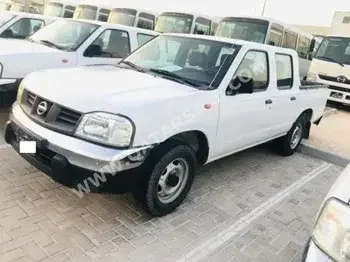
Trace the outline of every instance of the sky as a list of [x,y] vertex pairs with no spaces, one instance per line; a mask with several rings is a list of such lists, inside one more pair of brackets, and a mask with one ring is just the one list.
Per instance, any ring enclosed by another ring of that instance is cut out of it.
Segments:
[[[96,3],[107,2],[111,3],[117,7],[136,7],[158,11],[177,11],[201,13],[219,17],[239,15],[261,15],[265,0],[216,0],[214,1],[206,0],[124,0],[74,0],[81,2],[92,2]],[[302,24],[309,25],[330,26],[333,16],[333,11],[350,11],[350,0],[267,0],[265,16],[273,18],[289,24]]]

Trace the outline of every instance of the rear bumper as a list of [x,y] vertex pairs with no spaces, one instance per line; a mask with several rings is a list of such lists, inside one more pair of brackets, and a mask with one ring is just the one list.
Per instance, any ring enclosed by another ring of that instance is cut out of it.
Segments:
[[[88,191],[93,192],[100,191],[127,192],[139,173],[139,169],[151,148],[151,146],[141,148],[137,148],[122,150],[108,148],[90,143],[79,139],[61,134],[47,129],[33,122],[22,110],[15,102],[10,115],[10,119],[5,126],[5,140],[19,153],[19,140],[25,140],[36,141],[37,149],[35,154],[19,154],[26,160],[41,171],[48,175],[54,180],[68,187],[76,188],[79,184],[84,186],[93,184],[97,180],[104,182]],[[142,151],[143,158],[138,158],[134,155]],[[97,179],[96,174],[101,178],[102,174],[103,179]],[[111,190],[108,186],[112,186]]]
[[303,256],[301,261],[304,262],[333,262],[333,260],[321,250],[317,247],[315,243],[314,243],[311,238],[310,240],[307,244],[304,251]]
[[22,80],[23,79],[1,79],[0,77],[0,108],[8,108],[15,102],[17,94],[18,88]]

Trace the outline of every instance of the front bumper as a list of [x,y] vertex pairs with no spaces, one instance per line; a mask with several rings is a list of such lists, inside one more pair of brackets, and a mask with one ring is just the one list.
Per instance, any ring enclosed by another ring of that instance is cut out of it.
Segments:
[[0,108],[8,108],[15,102],[17,94],[18,88],[22,80],[23,79],[1,79],[0,77]]
[[[20,155],[37,168],[51,177],[56,181],[70,187],[75,187],[80,183],[84,183],[84,179],[94,175],[94,173],[102,173],[107,174],[115,178],[125,175],[125,179],[130,174],[129,180],[142,164],[153,146],[148,146],[123,150],[108,148],[81,140],[76,138],[52,131],[41,126],[32,121],[23,111],[17,103],[15,103],[10,114],[10,118],[5,127],[5,140],[19,153],[19,140],[35,140],[37,144],[37,152],[34,154],[22,154]],[[136,158],[135,154],[142,152],[142,157]]]
[[334,262],[332,259],[316,246],[316,244],[310,238],[310,240],[306,246],[304,252],[302,260],[302,262]]

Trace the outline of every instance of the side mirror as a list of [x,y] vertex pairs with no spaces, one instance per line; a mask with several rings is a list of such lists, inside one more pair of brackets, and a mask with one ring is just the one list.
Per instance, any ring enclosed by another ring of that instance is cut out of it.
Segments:
[[232,79],[229,85],[226,90],[226,95],[233,96],[233,95],[242,94],[251,94],[254,92],[253,85],[253,80],[252,78],[244,77],[234,77],[236,78]]
[[311,42],[309,49],[310,54],[311,53],[314,52],[316,41],[315,39],[312,39]]
[[89,57],[98,57],[102,55],[102,51],[100,46],[98,45],[91,45],[85,50],[84,55],[84,56]]

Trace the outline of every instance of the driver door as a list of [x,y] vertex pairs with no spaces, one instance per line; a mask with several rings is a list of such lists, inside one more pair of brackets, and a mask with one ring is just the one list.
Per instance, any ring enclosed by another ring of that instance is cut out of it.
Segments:
[[78,59],[78,66],[87,65],[110,64],[115,65],[122,59],[128,55],[131,52],[129,33],[125,31],[114,29],[107,29],[99,35],[91,45],[86,48],[82,55]]

